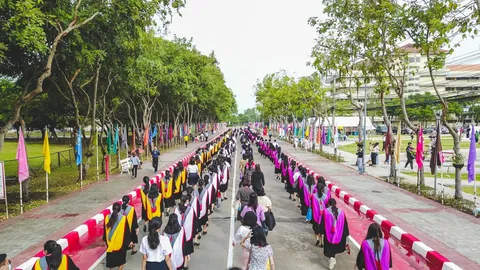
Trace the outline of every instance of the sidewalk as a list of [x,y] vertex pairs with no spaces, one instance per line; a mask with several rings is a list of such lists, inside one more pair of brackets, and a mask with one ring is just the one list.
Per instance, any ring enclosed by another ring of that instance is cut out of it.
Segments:
[[[440,253],[464,269],[480,269],[480,238],[478,234],[480,223],[478,219],[411,193],[380,180],[370,175],[359,175],[355,169],[350,169],[348,155],[344,155],[348,165],[337,163],[326,159],[320,156],[304,150],[294,150],[290,144],[280,141],[282,151],[308,166],[342,189],[390,220],[399,227],[417,237],[424,243]],[[374,172],[367,167],[367,173]]]
[[[366,173],[375,177],[383,177],[388,176],[390,169],[390,165],[382,163],[385,159],[385,155],[381,154],[379,157],[379,162],[380,164],[375,167],[366,165],[365,168]],[[417,184],[417,177],[401,173],[404,171],[417,172],[417,166],[414,161],[414,170],[403,168],[406,161],[405,155],[402,153],[400,160],[400,173],[401,181],[406,181],[411,184]],[[357,158],[355,154],[354,154],[337,149],[338,154],[344,158],[343,164],[351,168],[358,169],[355,165]],[[445,194],[454,197],[455,193],[454,186],[455,184],[454,179],[443,179],[444,190]],[[434,188],[434,178],[425,177],[425,184],[430,187]],[[437,182],[437,191],[441,193],[442,185],[442,181],[440,178],[440,171],[438,171]],[[470,201],[474,202],[474,196],[469,193],[463,192],[463,198]],[[334,148],[329,146],[323,146],[323,151],[333,154],[334,152]],[[473,186],[473,182],[469,184],[466,180],[462,182],[462,186]],[[426,171],[430,170],[428,162],[424,164]],[[349,143],[349,141],[343,143],[340,145],[345,145]],[[455,168],[450,168],[451,173]],[[369,160],[368,156],[365,160]],[[443,172],[447,172],[446,168]],[[480,182],[476,184],[480,186]],[[350,143],[354,143],[352,140]]]
[[[52,201],[49,203],[0,224],[0,253],[6,253],[12,261],[12,265],[17,265],[29,259],[32,255],[43,249],[44,242],[52,239],[56,240],[77,227],[77,226],[112,204],[112,202],[119,199],[125,194],[142,184],[142,179],[145,175],[150,177],[153,173],[153,168],[150,162],[148,161],[143,163],[142,170],[138,170],[138,178],[132,179],[130,174],[119,174],[111,176],[110,182],[99,181],[81,190],[73,192],[65,196]],[[159,161],[159,171],[166,169],[166,167],[179,160],[205,143],[203,142],[196,142],[188,145],[188,148],[183,147],[167,152],[161,154]],[[218,134],[224,131],[217,131]]]

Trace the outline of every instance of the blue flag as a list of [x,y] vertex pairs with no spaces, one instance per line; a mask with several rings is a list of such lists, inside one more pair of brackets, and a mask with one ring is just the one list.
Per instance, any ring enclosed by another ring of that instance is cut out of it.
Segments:
[[77,166],[81,164],[82,162],[82,141],[81,128],[79,128],[77,137],[77,141],[75,146],[76,154],[76,164]]
[[152,137],[153,138],[157,136],[157,126],[156,124],[153,132]]
[[152,137],[153,133],[152,135],[152,129],[149,130],[148,144],[150,145],[152,143],[152,139],[153,135]]

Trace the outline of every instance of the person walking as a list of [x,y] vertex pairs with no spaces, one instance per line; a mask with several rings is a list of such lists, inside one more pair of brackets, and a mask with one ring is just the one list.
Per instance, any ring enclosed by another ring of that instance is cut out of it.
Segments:
[[205,141],[208,142],[208,140],[209,134],[207,130],[205,133]]
[[[32,269],[34,270],[53,269],[66,269],[79,270],[69,255],[62,254],[62,248],[56,241],[50,240],[44,244],[44,256],[36,261]],[[8,265],[11,264],[4,254],[0,254],[0,270],[9,270]]]
[[132,170],[132,179],[137,178],[137,176],[138,166],[140,165],[140,161],[136,153],[133,153],[132,158],[131,156]]
[[159,217],[154,217],[149,223],[148,235],[142,238],[140,247],[140,251],[143,255],[142,264],[141,270],[173,270],[171,259],[171,257],[173,250],[168,237],[159,234],[162,224],[162,219]]
[[405,168],[410,164],[411,169],[413,170],[413,160],[415,159],[415,155],[413,153],[414,148],[410,145],[413,144],[410,142],[409,141],[406,149],[407,161],[405,164]]
[[388,240],[384,239],[382,231],[379,225],[373,222],[369,227],[367,233],[366,239],[362,243],[360,249],[356,259],[356,265],[359,270],[373,270],[378,269],[387,270],[392,268],[392,262],[391,249]]
[[[250,260],[248,270],[265,270],[269,269],[271,270],[275,270],[275,265],[273,257],[273,250],[271,246],[267,242],[265,233],[261,226],[255,226],[252,230],[247,236],[242,239],[241,245],[250,252]],[[250,238],[250,243],[246,241]]]
[[0,270],[7,270],[11,269],[11,261],[7,258],[7,254],[0,254]]
[[184,141],[186,149],[188,147],[189,137],[187,133],[184,137]]
[[264,189],[265,181],[264,175],[263,172],[262,172],[259,164],[256,164],[255,167],[255,171],[252,173],[251,178],[251,184],[254,191],[256,192],[262,189]]
[[364,174],[364,162],[363,158],[364,156],[363,145],[360,143],[358,143],[357,148],[356,154],[357,156],[357,162],[358,170],[359,174]]
[[379,147],[379,143],[377,142],[372,145],[371,154],[371,162],[372,160],[371,166],[375,166],[378,165],[378,154],[380,150]]
[[344,211],[338,208],[337,208],[335,199],[330,198],[328,202],[328,207],[325,211],[321,221],[320,228],[320,232],[324,237],[324,255],[329,258],[329,269],[332,270],[336,264],[336,260],[335,258],[336,254],[342,253],[347,249],[347,245],[346,240],[349,235],[349,229],[346,217]]
[[154,173],[157,173],[158,168],[158,164],[160,153],[160,152],[157,147],[158,146],[155,146],[151,153],[152,157],[152,165],[154,169]]
[[126,258],[127,252],[128,247],[132,245],[131,241],[131,237],[130,226],[128,223],[127,217],[121,213],[121,204],[117,202],[113,204],[112,210],[111,214],[105,217],[104,222],[104,230],[103,239],[105,242],[107,247],[106,256],[106,267],[110,269],[118,267],[119,270],[123,269],[126,262]]
[[[258,226],[257,223],[257,216],[251,211],[246,213],[242,221],[242,226],[239,227],[236,233],[233,238],[232,246],[235,247],[236,245],[241,243],[242,239],[250,235],[251,230],[255,227]],[[244,247],[242,249],[242,259],[244,267],[247,267],[250,255],[250,251]],[[246,242],[250,243],[250,239],[249,237],[246,241]]]

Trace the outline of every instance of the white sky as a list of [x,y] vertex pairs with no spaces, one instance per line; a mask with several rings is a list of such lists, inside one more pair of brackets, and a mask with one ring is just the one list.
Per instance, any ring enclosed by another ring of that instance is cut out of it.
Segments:
[[[255,106],[255,100],[253,87],[259,79],[263,78],[266,74],[276,72],[282,69],[296,76],[303,76],[311,74],[314,70],[305,64],[311,60],[310,55],[314,40],[317,36],[313,28],[308,25],[308,18],[314,16],[322,17],[322,9],[321,0],[245,0],[241,1],[223,0],[188,0],[185,8],[181,10],[182,17],[175,16],[172,24],[169,28],[171,35],[175,34],[180,37],[193,37],[193,42],[199,50],[206,54],[214,51],[224,74],[227,86],[231,88],[236,96],[239,113]],[[474,40],[468,40],[461,48],[457,48],[455,54],[462,54],[480,49]]]

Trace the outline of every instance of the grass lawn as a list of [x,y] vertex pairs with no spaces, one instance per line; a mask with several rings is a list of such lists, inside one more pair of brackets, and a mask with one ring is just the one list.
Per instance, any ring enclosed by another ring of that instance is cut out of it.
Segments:
[[[473,186],[463,186],[462,188],[463,192],[465,192],[473,195],[474,191],[474,190]],[[480,193],[480,187],[477,187],[476,194],[477,192],[477,197]]]
[[[455,177],[455,173],[453,172],[449,172],[451,173],[444,172],[443,175],[444,178],[449,179],[454,179]],[[412,176],[417,176],[417,172],[410,171],[406,171],[406,172],[401,171],[402,174],[404,174]],[[468,174],[466,173],[462,173],[461,175],[461,179],[464,180],[468,180]],[[424,172],[424,176],[428,178],[434,178],[434,175],[430,174],[432,173]],[[476,181],[480,181],[480,176],[479,177],[477,174]],[[440,177],[440,172],[438,172],[437,177]]]
[[[449,135],[445,135],[441,137],[442,144],[442,148],[447,151],[452,150],[453,146],[453,139]],[[403,154],[408,143],[412,141],[412,145],[415,149],[416,145],[416,139],[411,141],[410,136],[402,135],[402,142],[401,146]],[[355,154],[357,149],[356,143],[351,144],[339,146],[339,150],[340,150]],[[382,146],[383,138],[381,137],[376,137],[370,140],[367,140],[367,149],[370,142],[380,142],[380,150]],[[463,149],[468,149],[470,144],[468,141],[461,141],[460,146]],[[430,145],[430,139],[425,135],[424,142],[426,147]]]
[[[80,188],[78,168],[75,164],[74,154],[73,150],[71,151],[62,152],[60,162],[61,166],[58,166],[58,155],[54,152],[73,149],[67,145],[52,145],[51,143],[50,147],[52,163],[52,171],[49,177],[49,196],[50,200],[60,197]],[[30,210],[46,203],[46,189],[45,174],[42,164],[44,160],[42,153],[43,144],[27,144],[27,150],[29,157],[29,166],[35,172],[36,176],[30,171],[29,187],[30,191],[30,200],[24,203],[24,211]],[[5,171],[7,178],[17,176],[18,165],[15,159],[17,144],[16,142],[5,142],[5,151],[0,154],[0,160],[12,160],[5,162]],[[9,218],[20,214],[19,193],[19,183],[15,180],[7,181],[6,186],[8,200]],[[84,187],[92,183],[96,182],[96,155],[91,158],[91,166],[83,183]],[[117,173],[121,170],[115,169],[117,166],[116,156],[111,155],[111,174]],[[0,203],[0,222],[6,219],[5,203]],[[165,153],[176,149],[182,145],[166,149],[162,147],[161,151]],[[99,166],[101,166],[102,155],[100,150],[99,155]],[[122,159],[126,157],[125,150],[120,153]],[[104,175],[100,175],[100,181],[104,179]]]

